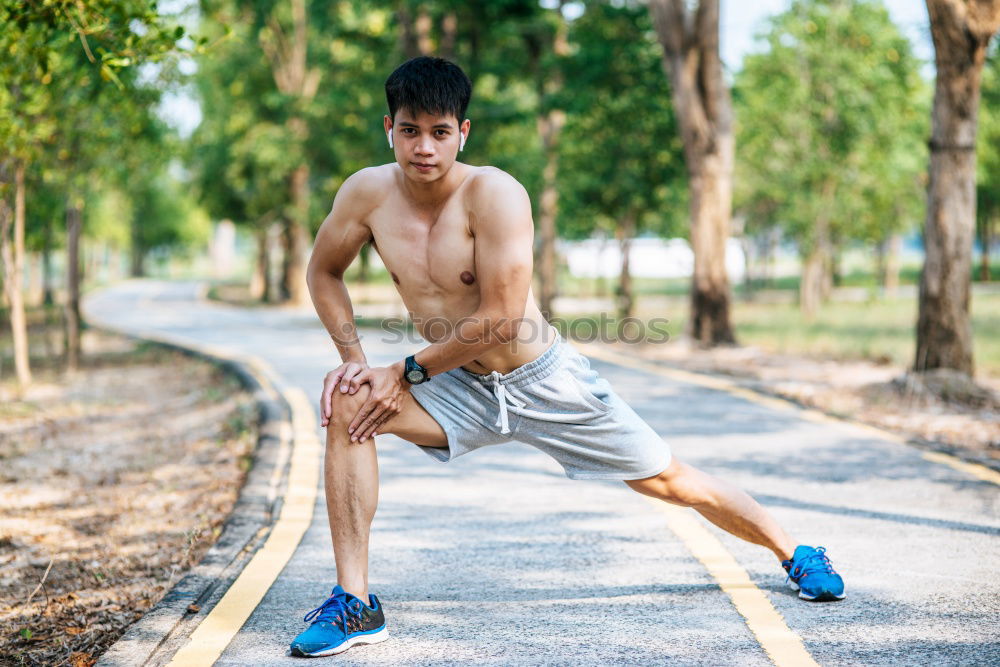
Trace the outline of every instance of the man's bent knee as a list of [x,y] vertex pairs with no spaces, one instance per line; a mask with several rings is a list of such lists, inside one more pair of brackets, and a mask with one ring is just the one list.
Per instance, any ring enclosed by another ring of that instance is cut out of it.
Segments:
[[327,428],[328,440],[335,434],[348,434],[347,430],[361,408],[368,399],[371,389],[370,385],[362,384],[355,393],[342,393],[338,389],[334,390],[331,399],[331,419]]

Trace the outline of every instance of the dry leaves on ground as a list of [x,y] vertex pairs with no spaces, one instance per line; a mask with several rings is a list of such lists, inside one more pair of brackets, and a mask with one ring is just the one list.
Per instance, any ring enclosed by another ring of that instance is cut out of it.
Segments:
[[15,665],[90,665],[145,611],[154,605],[215,540],[238,495],[256,438],[256,406],[235,380],[208,363],[175,352],[133,343],[123,338],[89,331],[84,342],[89,361],[72,378],[42,373],[28,395],[16,401],[5,386],[0,421],[0,567],[0,663]]

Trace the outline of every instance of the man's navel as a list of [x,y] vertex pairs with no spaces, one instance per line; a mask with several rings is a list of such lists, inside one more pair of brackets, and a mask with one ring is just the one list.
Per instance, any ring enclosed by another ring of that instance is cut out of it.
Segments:
[[472,285],[475,281],[475,276],[469,271],[463,271],[460,275],[460,279],[464,284],[468,285]]

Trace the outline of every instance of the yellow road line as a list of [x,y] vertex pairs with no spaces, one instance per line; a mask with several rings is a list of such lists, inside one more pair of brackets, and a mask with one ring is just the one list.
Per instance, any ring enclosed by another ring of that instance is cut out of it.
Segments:
[[818,667],[817,663],[806,649],[800,637],[791,630],[763,592],[754,585],[746,571],[737,562],[718,539],[696,520],[691,511],[667,504],[659,500],[645,498],[666,515],[669,528],[680,538],[687,548],[705,567],[721,588],[730,598],[761,646],[777,667]]
[[1000,485],[1000,473],[992,469],[982,465],[963,461],[955,457],[939,452],[926,452],[922,455],[924,459],[949,466],[957,470],[965,472],[978,478],[995,484]]
[[192,633],[187,642],[173,657],[169,665],[173,667],[211,666],[219,657],[248,618],[292,556],[312,520],[317,494],[322,448],[316,433],[316,422],[312,407],[303,391],[293,388],[282,392],[292,409],[294,436],[287,490],[280,514],[266,542],[255,554],[222,598]]
[[[906,445],[907,439],[893,432],[871,425],[849,419],[831,416],[815,409],[805,408],[787,399],[765,395],[738,385],[731,381],[678,369],[667,368],[592,344],[574,342],[573,345],[587,356],[618,365],[726,392],[764,406],[782,410],[796,410],[803,418],[817,423],[844,424],[866,431],[877,437]],[[921,455],[925,460],[945,465],[985,481],[1000,485],[1000,473],[984,465],[968,462],[947,454],[936,452],[926,452]]]

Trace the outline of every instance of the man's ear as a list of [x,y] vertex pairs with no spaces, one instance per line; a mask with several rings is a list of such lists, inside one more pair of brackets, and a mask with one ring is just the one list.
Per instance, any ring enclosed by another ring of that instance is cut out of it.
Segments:
[[460,146],[459,150],[462,151],[466,142],[468,138],[471,125],[470,119],[465,119],[460,125]]

